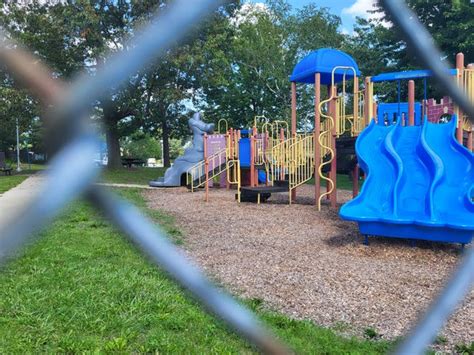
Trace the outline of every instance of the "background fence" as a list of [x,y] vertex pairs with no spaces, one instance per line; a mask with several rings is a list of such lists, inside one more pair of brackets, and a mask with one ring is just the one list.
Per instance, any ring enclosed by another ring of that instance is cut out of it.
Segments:
[[[34,64],[34,58],[17,44],[10,41],[8,35],[0,30],[0,60],[17,80],[30,88],[32,94],[41,99],[45,107],[51,107],[44,119],[47,127],[47,141],[51,152],[55,154],[46,181],[34,199],[17,214],[18,218],[0,229],[0,263],[15,255],[23,245],[34,239],[39,229],[45,226],[71,201],[84,195],[99,209],[158,266],[164,269],[181,285],[192,293],[209,311],[223,320],[232,328],[264,352],[271,353],[288,353],[289,349],[264,328],[250,311],[240,305],[228,295],[217,289],[205,278],[200,270],[185,259],[156,226],[133,206],[94,184],[99,172],[93,162],[98,140],[97,135],[87,123],[90,104],[125,84],[129,77],[160,57],[173,43],[181,38],[206,14],[220,5],[220,1],[210,0],[194,0],[191,5],[188,0],[177,0],[170,8],[158,16],[145,28],[141,29],[130,45],[133,50],[110,56],[105,67],[98,71],[94,77],[82,76],[68,86],[53,79],[47,68]],[[396,352],[402,354],[423,353],[425,347],[431,343],[446,320],[469,291],[474,281],[474,248],[467,249],[464,259],[426,315],[408,336]],[[431,69],[438,83],[469,117],[474,117],[474,108],[464,94],[446,74],[446,67],[440,60],[441,56],[430,35],[402,0],[380,0],[383,6],[407,41],[418,54],[424,65]]]

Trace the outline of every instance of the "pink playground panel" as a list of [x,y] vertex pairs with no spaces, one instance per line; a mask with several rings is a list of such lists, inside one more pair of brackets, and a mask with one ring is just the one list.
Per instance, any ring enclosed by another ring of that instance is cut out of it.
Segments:
[[445,114],[450,114],[450,115],[454,114],[454,105],[450,97],[443,97],[438,104],[435,99],[428,99],[426,107],[427,107],[427,111],[428,121],[431,122],[438,123],[441,117]]

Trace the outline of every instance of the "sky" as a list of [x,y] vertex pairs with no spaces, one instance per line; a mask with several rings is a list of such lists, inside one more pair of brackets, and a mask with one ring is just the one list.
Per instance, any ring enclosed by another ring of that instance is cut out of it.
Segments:
[[[319,6],[329,8],[330,12],[341,17],[342,23],[341,31],[344,33],[352,33],[356,15],[357,16],[362,17],[367,17],[371,15],[366,11],[371,9],[376,0],[286,0],[295,8],[300,8],[310,3],[314,3]],[[251,2],[263,2],[263,0],[251,0]]]

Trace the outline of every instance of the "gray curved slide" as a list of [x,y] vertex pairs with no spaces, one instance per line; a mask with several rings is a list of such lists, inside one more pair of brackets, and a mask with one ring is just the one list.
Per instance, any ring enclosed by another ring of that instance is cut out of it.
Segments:
[[214,123],[206,123],[201,120],[200,113],[195,113],[192,118],[189,119],[188,123],[189,127],[193,134],[193,143],[191,147],[186,150],[183,156],[178,157],[174,162],[173,166],[167,169],[164,176],[155,180],[149,181],[149,186],[154,187],[172,187],[181,186],[182,182],[182,175],[186,176],[186,172],[194,165],[204,159],[204,134],[206,133],[211,134],[214,130]]

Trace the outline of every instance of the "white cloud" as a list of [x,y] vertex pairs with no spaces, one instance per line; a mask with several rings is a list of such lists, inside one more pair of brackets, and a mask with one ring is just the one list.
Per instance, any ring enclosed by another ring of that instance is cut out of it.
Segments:
[[346,35],[353,35],[357,34],[352,30],[353,31],[349,31],[346,27],[342,27],[341,32],[340,30],[341,34]]
[[359,17],[370,18],[380,18],[380,15],[371,13],[368,11],[373,10],[377,0],[356,0],[355,3],[348,7],[342,9],[342,14],[351,15],[354,17],[359,16]]
[[375,9],[374,5],[376,4],[377,0],[355,0],[355,2],[350,6],[342,9],[341,14],[346,16],[350,16],[354,18],[357,17],[361,17],[366,19],[379,20],[381,25],[387,28],[391,27],[391,23],[382,20],[383,14],[381,13],[376,13],[370,12]]

